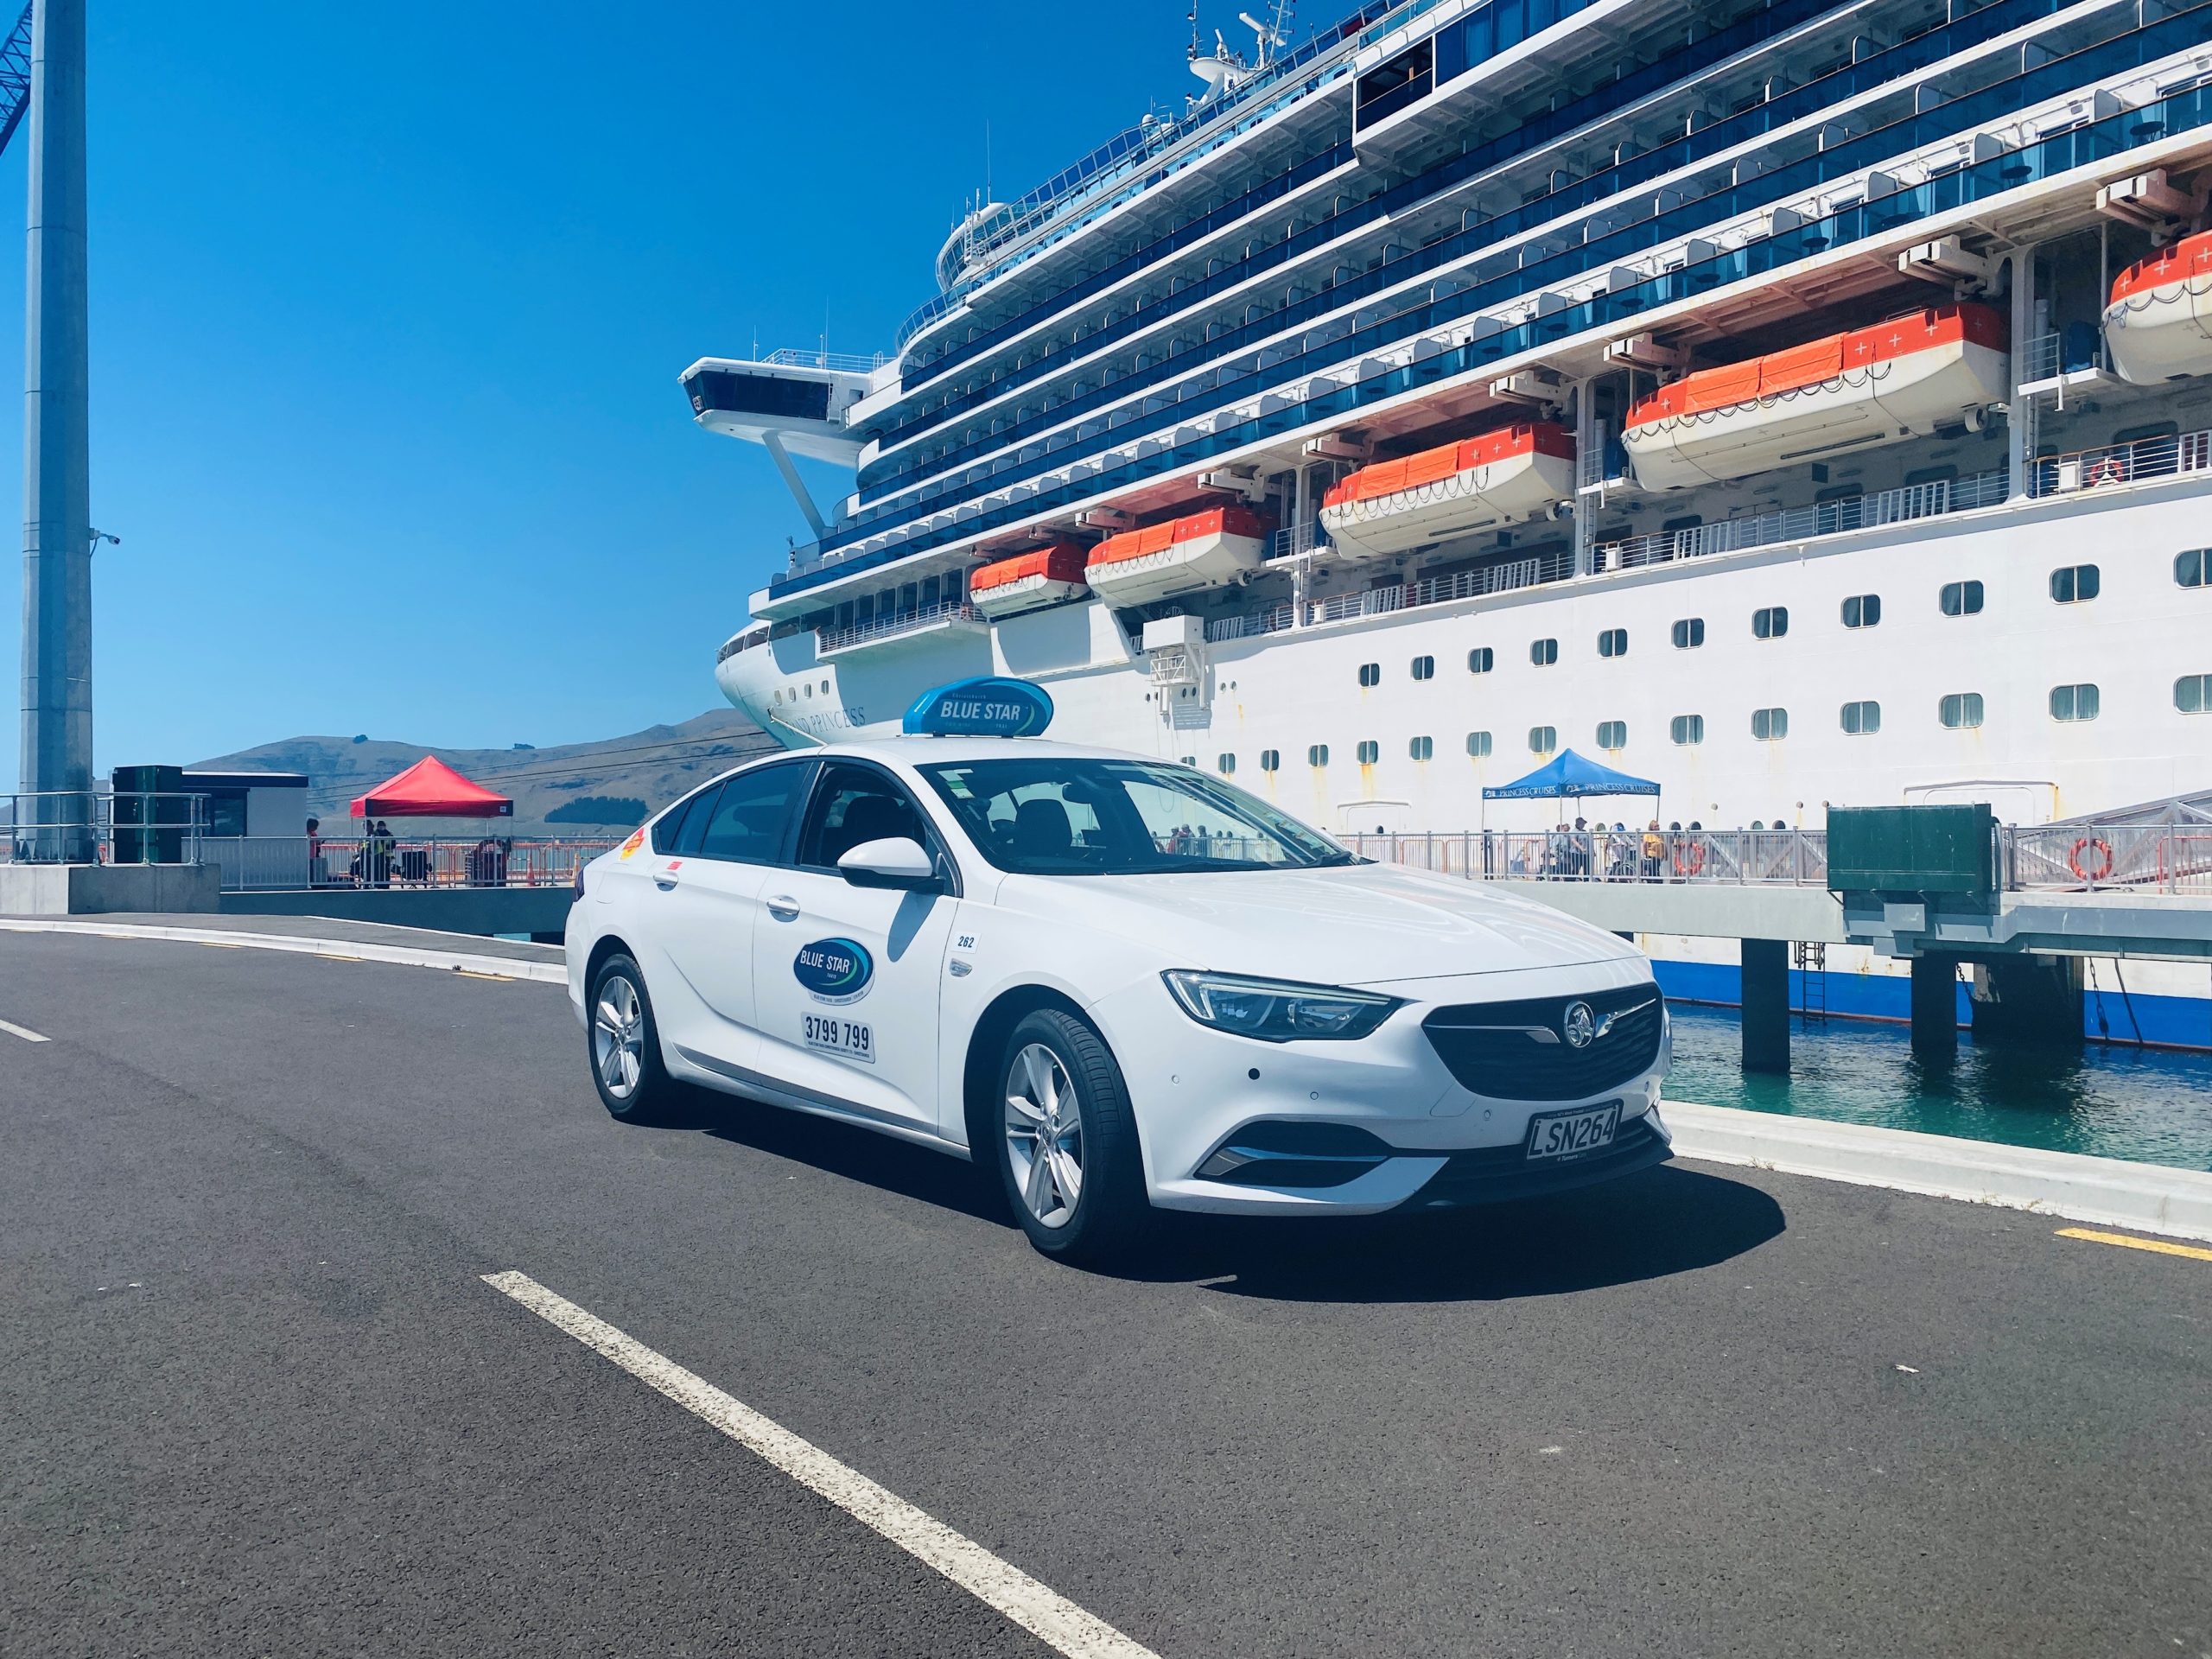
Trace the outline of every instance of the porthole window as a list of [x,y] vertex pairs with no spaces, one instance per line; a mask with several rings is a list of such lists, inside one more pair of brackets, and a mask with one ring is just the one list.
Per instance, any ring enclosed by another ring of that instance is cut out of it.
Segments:
[[1379,742],[1370,740],[1359,742],[1357,750],[1357,763],[1363,766],[1376,764],[1379,758]]
[[1977,693],[1960,693],[1943,696],[1939,705],[1939,721],[1948,729],[1971,729],[1981,727],[1984,717],[1984,702],[1982,696]]
[[1777,742],[1787,736],[1789,721],[1786,708],[1771,707],[1754,710],[1751,716],[1751,731],[1756,741]]
[[1554,637],[1533,640],[1530,648],[1530,658],[1533,665],[1544,666],[1554,664],[1558,658],[1558,642]]
[[2208,573],[2212,571],[2212,549],[2197,549],[2183,551],[2177,556],[2174,562],[2174,575],[2177,585],[2185,588],[2202,588],[2208,585]]
[[1598,647],[1599,657],[1608,658],[1625,656],[1628,649],[1628,636],[1625,629],[1616,628],[1601,631],[1598,637]]
[[1847,702],[1841,706],[1840,717],[1841,728],[1846,734],[1862,735],[1878,734],[1881,725],[1881,714],[1879,702],[1872,700]]
[[1478,647],[1470,650],[1467,658],[1468,671],[1473,674],[1485,674],[1492,671],[1494,665],[1494,651],[1489,647]]
[[1370,688],[1378,684],[1380,674],[1379,664],[1370,663],[1360,665],[1357,672],[1358,684],[1363,688]]
[[1789,615],[1786,607],[1762,607],[1755,612],[1752,620],[1752,629],[1755,638],[1764,639],[1781,638],[1788,632]]
[[804,696],[810,700],[814,694],[814,687],[810,682],[803,689]]
[[1260,758],[1261,770],[1264,772],[1272,773],[1279,770],[1281,763],[1279,751],[1269,749],[1262,751]]
[[2174,688],[2174,699],[2177,709],[2185,714],[2197,714],[2212,710],[2212,673],[2185,676],[2177,680]]
[[1881,602],[1878,594],[1870,594],[1848,597],[1842,601],[1841,611],[1843,626],[1847,629],[1870,628],[1878,625],[1881,615]]
[[1491,754],[1493,747],[1492,734],[1486,730],[1468,732],[1465,743],[1466,752],[1471,758],[1486,758]]
[[1705,723],[1702,715],[1686,715],[1675,716],[1670,724],[1671,741],[1677,746],[1696,746],[1703,741]]
[[1187,767],[1196,768],[1196,756],[1180,756],[1180,764]]
[[1611,721],[1599,723],[1596,729],[1596,741],[1599,748],[1609,751],[1618,751],[1625,748],[1627,739],[1627,728],[1624,721]]
[[1218,755],[1217,764],[1218,772],[1224,775],[1233,774],[1236,769],[1236,758],[1233,753],[1225,753]]
[[1409,743],[1409,754],[1411,759],[1417,761],[1427,761],[1433,757],[1433,737],[1425,735],[1413,737]]
[[1309,766],[1319,767],[1327,766],[1329,760],[1329,747],[1324,744],[1309,747],[1308,756]]
[[2097,597],[2101,589],[2101,570],[2095,563],[2088,563],[2058,568],[2050,572],[2050,594],[2055,602],[2064,604],[2087,601]]
[[1985,592],[1983,583],[1977,579],[1946,583],[1940,591],[1940,605],[1942,615],[1953,617],[1979,613],[1984,607]]
[[1530,728],[1529,734],[1529,747],[1532,753],[1541,755],[1551,753],[1556,749],[1556,732],[1554,728],[1548,726],[1538,726]]
[[1435,664],[1433,656],[1424,655],[1413,658],[1410,665],[1411,677],[1416,681],[1426,681],[1433,677]]
[[1701,646],[1705,639],[1705,623],[1702,618],[1690,618],[1675,620],[1672,625],[1671,636],[1673,645],[1678,649],[1694,649]]
[[2100,711],[2100,690],[2096,684],[2086,683],[2053,687],[2050,695],[2050,713],[2053,720],[2063,722],[2086,721],[2096,719]]

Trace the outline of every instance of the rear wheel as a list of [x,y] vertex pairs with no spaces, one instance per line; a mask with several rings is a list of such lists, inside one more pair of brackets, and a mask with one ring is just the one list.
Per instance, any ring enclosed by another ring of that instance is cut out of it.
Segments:
[[667,1073],[662,1059],[658,1030],[642,973],[631,957],[617,953],[602,963],[593,980],[588,1007],[588,1052],[594,1081],[604,1106],[614,1118],[628,1123],[665,1123],[679,1116],[680,1087]]
[[993,1114],[995,1160],[1007,1200],[1034,1247],[1054,1258],[1084,1263],[1103,1262],[1128,1247],[1147,1211],[1135,1124],[1118,1066],[1100,1035],[1085,1022],[1063,1010],[1046,1008],[1026,1015],[1010,1033],[999,1071],[998,1107]]

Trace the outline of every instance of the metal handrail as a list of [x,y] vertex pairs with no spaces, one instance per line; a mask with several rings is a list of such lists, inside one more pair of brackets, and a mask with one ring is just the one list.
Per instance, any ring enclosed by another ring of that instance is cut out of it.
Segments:
[[610,837],[333,837],[301,836],[209,837],[203,840],[201,862],[219,868],[223,892],[283,892],[340,889],[558,888],[571,886],[580,866],[620,843]]
[[817,650],[820,654],[899,634],[902,634],[950,620],[980,620],[980,613],[964,600],[942,601],[842,628],[817,630]]
[[2103,446],[2037,459],[2033,465],[2031,493],[2040,498],[2212,472],[2212,429],[2199,430]]
[[5,816],[0,822],[0,863],[197,864],[207,823],[207,796],[203,792],[125,791],[118,797],[104,783],[86,791],[20,791],[0,796]]
[[1875,527],[2002,504],[2006,498],[2007,474],[1993,469],[1958,480],[1933,481],[1757,515],[1640,536],[1600,544],[1594,550],[1596,571],[1618,570]]

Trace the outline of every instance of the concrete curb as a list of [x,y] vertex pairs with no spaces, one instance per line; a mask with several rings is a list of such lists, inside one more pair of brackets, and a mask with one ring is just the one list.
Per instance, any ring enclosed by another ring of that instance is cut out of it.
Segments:
[[2212,1173],[2136,1162],[1962,1140],[1908,1131],[1669,1101],[1661,1108],[1680,1156],[2008,1208],[2179,1237],[2212,1241]]
[[566,986],[566,964],[357,941],[178,926],[0,918],[0,931],[44,932],[164,940],[343,957]]

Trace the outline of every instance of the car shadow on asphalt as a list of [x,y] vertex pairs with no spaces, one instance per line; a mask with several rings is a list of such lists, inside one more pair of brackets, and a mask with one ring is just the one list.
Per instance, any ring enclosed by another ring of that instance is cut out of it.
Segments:
[[[1144,1282],[1187,1282],[1224,1294],[1293,1301],[1492,1300],[1554,1295],[1696,1271],[1743,1255],[1784,1232],[1787,1219],[1777,1200],[1758,1186],[1719,1174],[1670,1164],[1596,1186],[1543,1199],[1434,1212],[1307,1220],[1158,1214],[1140,1250],[1106,1275]],[[718,1096],[702,1098],[693,1125],[711,1136],[996,1225],[1019,1239],[1011,1215],[971,1165],[851,1125]]]
[[1148,1255],[1118,1275],[1150,1281],[1184,1281],[1217,1293],[1271,1300],[1341,1302],[1496,1300],[1560,1295],[1707,1268],[1753,1249],[1785,1231],[1786,1215],[1771,1194],[1741,1180],[1669,1165],[1572,1193],[1493,1206],[1362,1218],[1269,1221],[1186,1215],[1168,1217]]
[[866,1128],[775,1106],[702,1092],[686,1124],[715,1138],[999,1225],[1018,1234],[1013,1218],[969,1162]]

